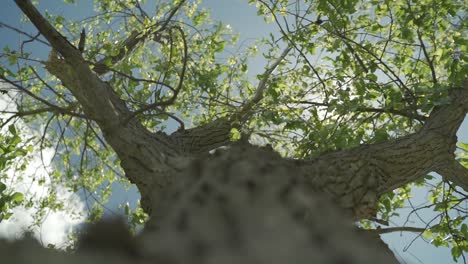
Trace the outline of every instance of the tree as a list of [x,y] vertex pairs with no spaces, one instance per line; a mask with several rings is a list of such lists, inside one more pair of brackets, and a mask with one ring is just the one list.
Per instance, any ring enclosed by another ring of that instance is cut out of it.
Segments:
[[[362,221],[363,227],[372,228],[370,221],[385,223],[408,194],[412,182],[424,183],[430,171],[439,173],[444,180],[433,188],[432,201],[436,211],[440,211],[439,222],[417,230],[432,238],[436,245],[450,245],[454,258],[466,261],[461,252],[468,251],[466,212],[459,206],[468,191],[467,153],[455,156],[457,131],[468,110],[468,69],[466,52],[466,5],[461,1],[249,1],[257,5],[259,14],[277,24],[280,33],[264,41],[264,56],[269,62],[256,81],[247,78],[247,58],[255,52],[255,46],[223,63],[216,56],[233,40],[222,23],[211,23],[205,10],[196,10],[197,3],[183,0],[159,4],[154,14],[147,12],[138,1],[97,1],[97,14],[80,24],[66,21],[64,17],[47,14],[45,18],[28,0],[15,1],[40,34],[18,33],[31,37],[21,45],[19,52],[6,48],[4,55],[15,65],[18,60],[26,61],[13,71],[12,67],[1,67],[1,79],[25,96],[18,100],[19,109],[3,126],[19,116],[31,123],[47,120],[46,132],[59,136],[57,178],[71,187],[95,190],[106,181],[115,181],[119,173],[112,166],[118,160],[126,179],[137,186],[141,194],[141,208],[149,217],[143,230],[135,239],[118,222],[98,224],[78,243],[78,253],[70,257],[46,251],[25,243],[0,246],[0,251],[11,252],[23,247],[33,253],[13,256],[13,261],[28,263],[27,257],[68,264],[88,259],[96,264],[109,259],[128,264],[131,260],[151,263],[397,263],[377,234],[389,231],[384,228],[356,231],[352,222]],[[23,44],[38,40],[52,49],[47,60],[32,59],[32,54],[23,51]],[[162,131],[170,118],[180,126],[169,135]],[[116,28],[105,28],[111,22],[120,21]],[[449,210],[462,213],[452,220]],[[51,144],[52,137],[42,137],[44,144]],[[61,131],[47,129],[50,126],[67,128]],[[142,214],[133,214],[139,222]]]

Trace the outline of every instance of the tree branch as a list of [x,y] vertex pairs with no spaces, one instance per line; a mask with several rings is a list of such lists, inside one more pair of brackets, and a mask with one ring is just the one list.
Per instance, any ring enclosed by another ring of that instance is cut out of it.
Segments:
[[433,109],[423,129],[428,131],[431,130],[435,130],[439,133],[441,133],[449,137],[454,137],[458,129],[465,118],[466,114],[468,111],[468,77],[463,82],[461,87],[452,87],[449,91],[450,102],[446,105],[437,106]]
[[468,192],[468,169],[461,165],[457,160],[453,159],[452,159],[436,170],[436,172],[440,174],[444,179],[451,181],[456,185]]
[[50,46],[50,44],[38,38],[38,36],[34,36],[29,34],[28,33],[14,27],[9,25],[2,22],[0,22],[0,27],[4,27],[8,28],[12,30],[28,37],[32,40],[36,40],[41,43],[47,46]]
[[383,234],[395,232],[412,232],[421,233],[428,229],[427,228],[411,227],[405,226],[401,226],[403,227],[399,227],[379,228],[375,229],[359,230],[362,232],[366,233]]
[[288,47],[284,49],[280,56],[274,61],[270,67],[268,67],[266,71],[262,74],[262,78],[259,84],[258,84],[256,92],[253,98],[246,102],[243,106],[239,112],[244,115],[248,113],[252,108],[252,107],[263,99],[264,95],[264,91],[267,85],[267,82],[274,71],[285,58],[291,50],[292,48],[293,47],[289,46]]
[[[157,192],[169,183],[167,174],[159,173],[163,170],[160,165],[169,159],[179,154],[179,148],[163,133],[154,134],[149,131],[137,120],[133,119],[126,123],[122,123],[131,113],[126,104],[112,89],[108,83],[100,79],[90,68],[88,63],[81,56],[80,52],[74,47],[39,13],[29,0],[16,0],[17,4],[30,19],[45,38],[49,41],[53,48],[50,54],[49,59],[45,64],[48,71],[62,81],[63,85],[73,94],[82,107],[84,113],[87,117],[96,121],[102,131],[107,142],[115,151],[121,161],[121,165],[125,171],[127,179],[136,184],[142,194],[142,205],[144,206],[146,195],[151,192]],[[63,58],[56,55],[58,51]]]
[[292,161],[303,169],[313,185],[331,194],[343,208],[349,209],[356,219],[368,219],[374,216],[377,211],[378,198],[383,194],[409,183],[432,171],[439,171],[446,177],[467,190],[468,172],[454,160],[454,153],[456,146],[456,133],[465,117],[468,110],[468,79],[466,79],[463,87],[453,88],[450,92],[450,102],[446,105],[438,106],[432,111],[423,127],[417,132],[404,137],[375,144],[362,146],[352,149],[333,152],[323,155],[312,160]]
[[[113,56],[108,56],[102,59],[95,63],[93,70],[99,75],[103,75],[111,70],[108,65],[109,61],[113,65],[119,62],[123,59],[129,54],[141,43],[148,37],[151,35],[155,36],[167,29],[167,27],[174,16],[177,12],[182,6],[186,0],[181,0],[170,12],[167,18],[163,21],[150,27],[157,28],[156,30],[147,30],[147,34],[137,31],[132,31],[130,35],[121,43],[122,47],[120,48],[119,53]],[[137,7],[142,11],[141,7],[137,3]],[[161,25],[158,29],[157,27],[161,24]]]
[[47,40],[48,40],[52,47],[62,55],[67,61],[80,60],[82,59],[79,51],[63,36],[46,20],[32,4],[29,0],[15,0],[15,2],[18,6]]
[[55,113],[77,117],[85,119],[91,119],[85,115],[79,114],[71,111],[75,108],[73,107],[66,108],[54,107],[44,107],[46,108],[41,108],[23,111],[13,112],[15,111],[0,111],[0,113],[8,114],[12,114],[16,117],[21,117],[40,114],[43,113]]
[[66,113],[71,115],[83,117],[85,117],[78,114],[72,112],[71,110],[75,108],[72,106],[65,108],[55,105],[37,95],[33,93],[27,89],[4,77],[0,75],[0,79],[13,86],[17,88],[20,92],[24,92],[25,93],[29,96],[42,103],[48,106],[48,108],[46,109],[54,110],[50,112],[53,112]]
[[155,102],[151,104],[145,106],[132,113],[125,119],[124,124],[136,116],[146,111],[148,111],[156,108],[162,106],[168,106],[174,103],[177,98],[178,95],[182,89],[185,76],[187,67],[188,57],[188,47],[185,35],[183,31],[180,27],[173,27],[178,30],[181,35],[181,36],[183,43],[183,53],[184,55],[182,59],[181,58],[183,64],[179,79],[179,82],[177,87],[173,92],[173,96],[169,99],[165,101],[161,102]]
[[[415,113],[407,112],[406,111],[389,108],[389,109],[374,108],[368,107],[359,107],[354,111],[361,112],[382,113],[397,115],[409,118],[418,120],[419,121],[424,121],[428,118],[426,116],[420,115]],[[330,106],[330,104],[318,102],[306,101],[291,101],[291,103],[306,104],[317,106],[328,107]]]

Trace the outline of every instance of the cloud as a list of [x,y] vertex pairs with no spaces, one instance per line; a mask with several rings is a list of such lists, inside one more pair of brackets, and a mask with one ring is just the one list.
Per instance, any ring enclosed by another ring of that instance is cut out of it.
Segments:
[[[23,235],[25,231],[32,231],[37,239],[44,245],[53,244],[60,248],[66,246],[68,241],[67,236],[74,227],[80,224],[85,220],[86,214],[86,209],[84,203],[78,194],[74,193],[63,184],[54,182],[48,174],[53,168],[51,161],[55,151],[51,148],[47,148],[42,151],[42,161],[40,152],[37,148],[34,153],[30,153],[27,158],[29,160],[24,171],[15,171],[14,166],[9,167],[0,178],[7,185],[10,190],[21,192],[25,195],[25,201],[32,202],[27,206],[23,205],[13,208],[13,214],[11,218],[0,222],[0,237],[11,239],[19,238]],[[46,208],[41,210],[41,202],[48,198],[51,194],[55,194],[57,201],[64,201],[62,208],[55,210]],[[16,107],[11,103],[11,99],[5,96],[0,95],[0,110],[7,111],[15,111]],[[20,120],[15,123],[21,132],[24,138],[28,138],[36,134],[31,130]],[[4,119],[9,117],[9,115],[0,113],[0,119]],[[10,89],[9,96],[13,95]],[[39,213],[44,213],[42,217]],[[2,85],[0,82],[0,89]]]

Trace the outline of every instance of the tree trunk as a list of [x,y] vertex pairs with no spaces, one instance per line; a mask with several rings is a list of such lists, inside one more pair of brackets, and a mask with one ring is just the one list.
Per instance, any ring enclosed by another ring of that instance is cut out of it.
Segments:
[[[214,154],[195,160],[184,170],[173,176],[177,179],[159,198],[160,202],[152,208],[153,214],[142,233],[135,239],[128,235],[128,231],[117,223],[101,223],[90,229],[90,235],[83,238],[76,254],[70,256],[65,263],[78,263],[85,259],[89,263],[100,263],[109,256],[119,263],[256,263],[272,264],[277,263],[398,263],[385,244],[359,234],[352,225],[351,217],[338,208],[323,194],[310,183],[301,170],[269,149],[237,144],[227,150],[219,150]],[[3,256],[8,256],[10,263],[58,263],[65,260],[62,254],[44,252],[36,248],[25,247],[26,242],[16,242],[16,245],[0,246],[0,253],[4,250]]]
[[267,148],[254,147],[247,144],[237,144],[226,150],[219,150],[211,156],[196,160],[182,173],[177,176],[179,180],[169,188],[160,205],[153,208],[153,215],[141,237],[144,245],[144,251],[151,255],[162,257],[172,263],[251,263],[378,263],[397,263],[392,254],[384,244],[376,244],[358,235],[352,226],[351,217],[338,208],[322,193],[310,184],[306,176],[295,164],[283,159],[276,153]]

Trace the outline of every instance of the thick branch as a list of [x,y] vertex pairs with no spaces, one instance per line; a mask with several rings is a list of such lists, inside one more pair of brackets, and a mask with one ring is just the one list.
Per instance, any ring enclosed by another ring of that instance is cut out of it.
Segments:
[[283,51],[281,55],[268,67],[262,75],[263,76],[258,85],[255,95],[241,107],[229,118],[221,118],[196,128],[178,131],[171,136],[186,153],[196,154],[201,153],[205,153],[218,147],[225,146],[231,144],[230,135],[231,128],[239,128],[253,113],[252,108],[262,100],[264,96],[264,92],[267,87],[267,83],[271,75],[282,62],[292,49],[291,47],[287,47]]
[[436,169],[436,172],[440,174],[444,179],[451,181],[456,185],[462,188],[467,192],[468,192],[468,169],[461,165],[457,160],[453,159],[448,161],[447,162],[447,163],[442,166],[441,167]]
[[437,171],[466,190],[468,185],[468,175],[467,170],[454,160],[454,153],[456,146],[456,133],[468,110],[468,81],[464,81],[464,87],[454,89],[450,91],[451,100],[449,104],[437,107],[431,113],[422,129],[418,132],[399,139],[371,145],[365,145],[349,150],[339,151],[327,154],[310,161],[296,161],[314,186],[328,193],[344,208],[348,208],[357,219],[368,218],[376,214],[378,197],[383,194],[423,176],[432,171]]
[[[149,131],[137,120],[133,119],[128,122],[122,123],[131,114],[124,101],[114,92],[109,84],[101,80],[90,68],[87,62],[83,60],[79,51],[75,48],[48,23],[28,0],[16,0],[17,4],[52,45],[53,49],[46,64],[46,69],[62,81],[63,85],[70,90],[81,105],[86,116],[95,121],[101,129],[106,140],[116,152],[121,161],[122,166],[131,182],[136,184],[143,196],[142,201],[143,206],[147,206],[147,194],[163,188],[170,181],[168,174],[163,172],[174,168],[161,166],[180,154],[179,149],[165,134],[161,133],[154,134]],[[63,59],[58,55],[57,51],[62,55]]]
[[451,100],[449,104],[436,107],[431,113],[429,118],[425,124],[423,129],[428,131],[430,130],[434,130],[449,137],[455,136],[456,132],[463,121],[468,111],[468,77],[463,81],[462,87],[455,87],[450,89],[449,94]]
[[227,118],[221,118],[197,127],[185,130],[179,130],[171,135],[171,139],[180,146],[184,153],[189,154],[195,154],[206,153],[211,150],[215,149],[219,147],[228,145],[231,143],[230,136],[230,129],[237,126]]
[[[364,145],[354,149],[334,152],[324,155],[313,160],[290,161],[300,168],[313,186],[331,195],[340,206],[348,210],[357,220],[374,216],[377,210],[377,202],[381,195],[404,185],[432,171],[442,170],[444,166],[450,169],[451,174],[444,174],[457,184],[466,187],[465,173],[459,164],[457,166],[447,167],[447,162],[454,159],[454,153],[456,141],[456,133],[466,114],[468,95],[467,81],[464,87],[454,89],[451,93],[451,103],[435,108],[428,118],[426,123],[419,132],[398,139],[371,145]],[[227,119],[217,123],[222,129],[214,129],[209,125],[192,130],[194,134],[178,135],[186,142],[194,143],[195,149],[199,149],[204,146],[196,143],[201,143],[207,146],[218,146],[227,143],[229,139],[228,134],[231,126]],[[216,144],[210,145],[207,141],[211,139],[210,133],[217,133],[213,138]],[[202,152],[210,149],[205,147]],[[197,138],[206,138],[201,140]]]
[[31,21],[40,32],[49,42],[55,50],[56,50],[67,60],[76,60],[81,59],[81,55],[78,50],[49,23],[39,12],[31,3],[29,0],[15,0],[16,4]]

